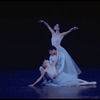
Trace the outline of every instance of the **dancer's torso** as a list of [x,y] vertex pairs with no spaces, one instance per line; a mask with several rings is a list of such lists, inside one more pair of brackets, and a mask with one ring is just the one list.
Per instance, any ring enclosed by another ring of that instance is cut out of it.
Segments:
[[63,38],[59,35],[60,36],[52,36],[51,41],[52,45],[56,46],[60,46],[61,42]]
[[51,68],[46,70],[48,75],[52,80],[54,76],[57,72],[56,68],[54,67]]

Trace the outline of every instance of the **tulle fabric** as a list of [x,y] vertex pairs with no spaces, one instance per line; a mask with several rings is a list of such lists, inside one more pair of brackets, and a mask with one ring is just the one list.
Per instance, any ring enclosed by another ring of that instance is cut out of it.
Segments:
[[62,72],[56,77],[58,78],[53,79],[53,81],[49,83],[44,84],[47,86],[59,86],[57,87],[66,86],[79,86],[79,83],[77,79],[77,76],[70,74],[64,73],[66,72]]
[[69,74],[79,75],[81,72],[81,71],[78,66],[72,58],[68,53],[62,46],[58,46],[58,49],[59,51],[64,53],[66,59],[65,60],[65,65],[63,66],[65,66],[63,71]]
[[52,45],[56,46],[60,52],[64,53],[65,57],[65,61],[64,70],[62,70],[68,74],[79,75],[81,73],[82,73],[78,66],[73,59],[68,53],[67,50],[64,49],[60,44],[62,40],[63,39],[59,36],[55,37],[52,37],[51,40]]

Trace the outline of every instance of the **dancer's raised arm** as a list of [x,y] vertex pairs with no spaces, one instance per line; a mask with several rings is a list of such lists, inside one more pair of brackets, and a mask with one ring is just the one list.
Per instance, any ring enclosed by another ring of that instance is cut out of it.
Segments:
[[64,36],[68,34],[74,30],[77,30],[78,28],[79,27],[74,27],[68,30],[69,31],[63,32],[61,34],[61,36]]
[[52,34],[54,34],[55,33],[53,29],[52,29],[48,23],[43,20],[40,20],[37,22],[44,23],[47,28],[49,29]]
[[58,59],[59,51],[57,49],[57,55],[55,60],[53,64],[54,68],[56,66]]
[[[61,59],[61,63],[60,68],[56,74],[55,74],[53,78],[56,78],[63,70],[64,69],[65,57],[63,53],[60,54]],[[54,68],[55,67],[58,60],[59,55],[59,51],[57,49],[57,56],[53,64]]]

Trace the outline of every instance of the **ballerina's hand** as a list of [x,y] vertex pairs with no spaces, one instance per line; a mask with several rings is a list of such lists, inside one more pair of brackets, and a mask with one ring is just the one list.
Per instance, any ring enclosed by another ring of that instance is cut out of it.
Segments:
[[77,27],[73,27],[73,31],[74,30],[80,29]]
[[32,84],[27,86],[32,87],[35,85]]
[[45,20],[40,20],[37,22],[43,23],[44,21]]

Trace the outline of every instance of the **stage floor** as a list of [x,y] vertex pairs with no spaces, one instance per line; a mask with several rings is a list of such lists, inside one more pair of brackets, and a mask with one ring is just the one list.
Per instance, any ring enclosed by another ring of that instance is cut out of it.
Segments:
[[35,99],[36,98],[43,99],[43,98],[47,99],[51,98],[54,99],[73,98],[71,99],[82,98],[88,98],[99,99],[100,97],[100,88],[99,84],[100,80],[100,69],[96,68],[93,68],[89,67],[91,68],[86,68],[82,69],[83,73],[79,76],[80,78],[89,81],[97,81],[97,85],[85,86],[68,87],[55,87],[41,86],[40,84],[41,82],[34,87],[28,87],[28,85],[34,82],[40,75],[39,71],[38,69],[30,70],[1,70],[0,73],[0,98],[16,98],[20,99],[27,98],[31,98]]

